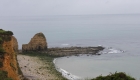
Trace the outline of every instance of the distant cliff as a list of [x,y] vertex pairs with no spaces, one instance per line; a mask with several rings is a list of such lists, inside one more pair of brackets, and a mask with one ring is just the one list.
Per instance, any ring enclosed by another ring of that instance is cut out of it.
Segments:
[[47,43],[45,35],[42,33],[39,33],[35,34],[35,36],[33,38],[32,37],[29,43],[27,44],[23,44],[22,46],[22,50],[23,52],[34,51],[46,51],[47,49]]
[[[23,76],[22,78],[22,72],[21,72],[19,67],[18,64],[16,54],[18,53],[16,53],[18,49],[18,46],[16,38],[13,36],[12,37],[13,33],[14,32],[9,31],[5,31],[1,29],[0,30],[0,71],[3,72],[6,72],[7,73],[7,77],[9,77],[13,79],[14,80],[22,80]],[[1,78],[3,78],[3,76],[1,76],[2,73],[0,74],[0,79]],[[3,80],[5,80],[4,78]]]

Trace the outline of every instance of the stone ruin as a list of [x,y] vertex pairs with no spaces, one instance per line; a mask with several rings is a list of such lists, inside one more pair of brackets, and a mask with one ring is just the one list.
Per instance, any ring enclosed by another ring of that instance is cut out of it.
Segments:
[[46,51],[47,49],[47,43],[46,38],[43,33],[39,33],[35,34],[35,36],[33,38],[32,37],[29,43],[27,44],[23,44],[22,47],[22,52],[35,51]]

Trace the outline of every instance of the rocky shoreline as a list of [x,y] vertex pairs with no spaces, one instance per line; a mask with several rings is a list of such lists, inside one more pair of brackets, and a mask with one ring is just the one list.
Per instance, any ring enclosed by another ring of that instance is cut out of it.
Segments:
[[[80,47],[76,46],[66,47],[58,47],[48,48],[46,38],[44,34],[42,33],[38,33],[36,34],[35,34],[33,38],[31,38],[30,42],[27,44],[23,44],[22,46],[22,50],[19,50],[19,54],[20,53],[23,55],[18,55],[18,60],[20,64],[19,66],[20,66],[23,73],[25,77],[26,77],[30,80],[35,79],[35,78],[40,80],[49,79],[65,79],[63,75],[65,74],[61,73],[59,73],[59,72],[63,71],[62,72],[65,70],[58,71],[60,70],[56,71],[57,70],[54,63],[53,62],[54,59],[56,58],[70,56],[74,56],[72,55],[78,56],[82,54],[101,55],[98,52],[103,50],[105,48],[101,46],[93,47]],[[47,68],[44,68],[40,70],[40,67],[44,67],[44,66]],[[44,63],[48,62],[49,63],[45,64]],[[29,56],[32,55],[33,57]],[[26,59],[23,58],[28,58]],[[35,66],[32,65],[37,65]],[[39,74],[44,74],[42,75]],[[38,76],[43,76],[41,77]],[[40,64],[41,62],[42,64]],[[36,63],[37,62],[39,63]],[[36,70],[38,71],[35,71]],[[43,72],[44,71],[46,72]]]
[[93,47],[76,47],[78,46],[67,47],[59,48],[61,47],[49,48],[48,49],[47,41],[45,35],[42,33],[38,33],[34,35],[33,38],[32,37],[28,44],[23,44],[22,47],[22,51],[23,53],[30,52],[38,52],[47,53],[48,55],[61,56],[68,56],[82,54],[94,54],[94,55],[98,53],[100,51],[104,49],[105,48],[101,46]]
[[[38,71],[38,68],[44,66],[42,65],[46,66],[45,65],[50,67],[52,72],[52,70],[57,70],[57,69],[56,68],[58,67],[52,68],[53,67],[48,65],[50,64],[46,63],[48,64],[43,64],[42,62],[42,59],[41,58],[43,58],[38,56],[44,56],[44,58],[48,58],[44,60],[46,60],[50,58],[54,59],[51,61],[52,62],[48,61],[51,63],[53,63],[52,65],[56,66],[54,65],[53,61],[56,58],[70,56],[77,56],[81,54],[86,54],[97,55],[101,55],[99,54],[98,53],[98,52],[103,50],[105,48],[101,46],[96,46],[98,47],[62,47],[64,48],[58,47],[52,48],[48,48],[47,51],[34,51],[22,52],[22,50],[19,50],[19,53],[22,53],[17,55],[18,59],[20,65],[19,65],[25,77],[29,79],[30,80],[37,78],[35,79],[42,79],[40,80],[47,79],[57,79],[55,78],[59,79],[59,77],[61,78],[65,74],[61,73],[62,75],[58,77],[59,76],[55,75],[56,71],[54,74],[50,74],[50,71],[48,72],[49,69],[47,67],[41,70],[46,71],[44,72],[39,72],[39,73],[34,71],[34,69],[37,69]],[[39,59],[33,60],[34,58],[31,56],[29,55],[33,55],[37,57],[35,58],[39,58],[41,59],[41,62],[40,61]],[[41,75],[40,74],[38,73],[45,74],[40,77],[37,77]],[[36,67],[32,65],[38,65],[39,67],[36,66]],[[39,63],[36,63],[36,61],[39,62]],[[44,63],[47,61],[43,61]],[[59,72],[62,72],[60,71],[58,70]],[[42,63],[41,65],[40,63],[41,63]],[[70,74],[69,76],[71,76]],[[74,78],[73,76],[72,78]],[[28,59],[25,59],[26,58]]]
[[47,52],[46,53],[50,55],[59,56],[69,56],[76,55],[76,56],[80,54],[88,54],[97,55],[101,55],[99,54],[98,53],[98,52],[103,50],[105,48],[101,46],[96,46],[98,47],[66,47],[62,48],[58,47],[54,48],[48,48]]

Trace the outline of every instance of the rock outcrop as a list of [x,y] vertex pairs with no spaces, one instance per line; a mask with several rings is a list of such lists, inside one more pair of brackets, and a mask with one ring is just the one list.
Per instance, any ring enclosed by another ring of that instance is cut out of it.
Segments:
[[46,51],[47,49],[47,43],[46,38],[43,33],[39,33],[35,34],[35,35],[30,41],[28,44],[23,44],[22,46],[22,50],[23,52],[34,51]]
[[18,52],[18,44],[17,39],[13,36],[12,35],[13,43],[13,48],[15,52]]
[[[5,30],[0,29],[0,71],[6,71],[8,73],[8,77],[12,78],[14,80],[21,80],[23,79],[22,74],[22,72],[21,72],[19,67],[18,64],[15,50],[17,50],[17,45],[18,45],[16,41],[15,43],[16,38],[12,36],[13,34],[13,33],[9,31],[10,32],[6,31],[3,31]],[[4,78],[3,80],[5,80]]]
[[101,46],[96,46],[98,47],[70,47],[58,48],[60,47],[52,48],[48,48],[48,51],[47,51],[49,55],[62,56],[69,56],[73,55],[86,54],[99,55],[101,54],[98,54],[98,52],[103,50],[105,48]]

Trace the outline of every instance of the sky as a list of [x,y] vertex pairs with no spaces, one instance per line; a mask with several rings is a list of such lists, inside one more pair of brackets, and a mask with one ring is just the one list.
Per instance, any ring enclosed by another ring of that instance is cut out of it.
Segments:
[[140,13],[140,0],[0,0],[0,16],[36,16],[53,15],[84,15],[101,14],[134,14],[132,13],[136,14]]

